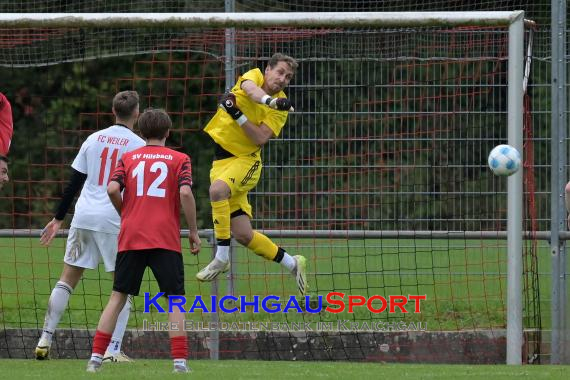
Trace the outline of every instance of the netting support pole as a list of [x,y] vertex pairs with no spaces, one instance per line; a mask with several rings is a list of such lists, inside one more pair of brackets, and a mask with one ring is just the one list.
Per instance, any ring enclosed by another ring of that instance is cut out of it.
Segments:
[[[218,329],[211,329],[208,341],[208,347],[210,354],[210,360],[219,360],[219,333]],[[208,240],[212,247],[212,259],[214,258],[216,253],[217,247],[215,235],[213,229],[208,235]],[[211,295],[216,297],[216,299],[219,299],[218,294],[218,280],[217,278],[212,281],[211,286]],[[218,312],[211,312],[211,320],[212,324],[217,326],[219,322],[219,316]]]
[[[235,28],[226,28],[225,31],[225,80],[225,90],[229,91],[235,82],[235,64],[234,60],[235,52]],[[218,329],[211,330],[209,346],[211,360],[219,360],[219,346],[220,342]],[[213,229],[209,238],[213,247],[212,258],[215,258],[217,247],[215,233]],[[225,12],[235,12],[235,5],[234,0],[225,0]],[[219,300],[219,292],[218,279],[215,279],[212,283],[212,295],[215,295]],[[233,274],[231,270],[228,275],[231,280],[228,283],[228,293],[233,295]],[[216,326],[220,322],[218,313],[213,311],[211,320]],[[230,258],[233,257],[233,249],[231,244]]]
[[[508,178],[508,213],[507,228],[508,250],[507,303],[507,364],[518,365],[522,363],[523,328],[522,319],[522,238],[523,182],[523,169]],[[524,15],[521,15],[513,20],[509,27],[509,52],[508,75],[508,143],[513,146],[522,154],[523,150],[523,82],[524,74],[523,70],[524,44]]]
[[[236,64],[235,60],[236,52],[235,28],[225,28],[225,88],[227,92],[232,88],[236,81]],[[229,256],[231,265],[230,270],[227,275],[228,282],[227,283],[227,295],[234,295],[234,283],[235,263],[234,254],[236,250],[236,245],[234,239],[231,239]],[[231,13],[235,12],[235,0],[225,0],[225,13]]]
[[551,253],[551,323],[552,327],[551,344],[551,364],[569,363],[568,355],[567,328],[565,315],[566,295],[566,260],[565,241],[559,238],[559,232],[566,229],[566,218],[564,197],[566,177],[565,169],[567,161],[566,156],[567,121],[566,116],[567,108],[566,85],[566,31],[566,0],[551,0],[552,69],[551,88],[552,109],[551,118],[551,223],[551,239],[550,243]]

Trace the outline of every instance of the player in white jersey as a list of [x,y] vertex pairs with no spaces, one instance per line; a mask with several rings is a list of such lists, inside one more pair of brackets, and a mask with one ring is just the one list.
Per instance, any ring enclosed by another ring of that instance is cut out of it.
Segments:
[[[145,146],[145,141],[132,131],[139,114],[139,97],[135,91],[122,91],[113,98],[113,112],[116,121],[115,125],[94,133],[85,140],[72,164],[72,174],[54,217],[43,230],[40,239],[41,244],[48,246],[58,232],[76,194],[81,188],[81,193],[77,201],[67,241],[63,271],[50,296],[42,334],[35,350],[36,358],[40,360],[48,358],[54,332],[67,305],[72,292],[81,278],[85,269],[95,269],[102,259],[106,272],[114,272],[118,245],[118,235],[120,227],[120,217],[111,203],[107,193],[107,186],[112,172],[124,153]],[[130,297],[120,315],[105,357],[106,361],[131,361],[120,349],[122,340],[127,325],[131,303]]]

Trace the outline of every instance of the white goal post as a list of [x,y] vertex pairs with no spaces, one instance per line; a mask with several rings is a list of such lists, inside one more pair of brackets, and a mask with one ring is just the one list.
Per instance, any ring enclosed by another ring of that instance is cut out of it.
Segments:
[[334,26],[353,27],[404,27],[483,26],[510,26],[523,21],[525,11],[496,12],[355,12],[347,13],[325,12],[265,13],[12,13],[0,15],[0,26],[5,27],[82,27],[86,28],[93,27],[101,28],[108,27],[140,28],[159,27],[265,27],[279,26],[300,27],[330,27]]
[[[308,13],[124,13],[6,13],[0,14],[0,28],[52,28],[56,27],[77,28],[109,28],[113,27],[134,28],[165,27],[226,27],[354,27],[380,28],[393,27],[501,26],[509,27],[508,76],[508,143],[523,153],[523,105],[524,47],[524,10],[504,12],[375,12],[335,13],[322,12]],[[522,244],[523,172],[520,170],[508,178],[508,220],[507,224],[508,250],[507,341],[507,364],[521,364],[523,340],[522,305]]]

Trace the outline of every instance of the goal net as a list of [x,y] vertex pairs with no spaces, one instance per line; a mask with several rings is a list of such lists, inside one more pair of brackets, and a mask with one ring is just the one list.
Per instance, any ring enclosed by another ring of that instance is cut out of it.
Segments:
[[[507,179],[493,176],[486,163],[490,149],[508,141],[509,24],[493,20],[454,22],[387,22],[380,27],[360,22],[294,27],[277,20],[273,26],[267,20],[274,16],[259,14],[254,21],[206,27],[206,21],[149,23],[147,28],[125,19],[123,25],[106,20],[79,22],[75,20],[0,27],[0,74],[3,90],[13,104],[16,127],[11,154],[11,181],[0,194],[0,251],[0,320],[5,330],[5,357],[31,357],[39,335],[50,292],[60,276],[66,236],[62,235],[48,249],[39,245],[37,231],[49,221],[69,176],[69,166],[86,136],[113,123],[110,100],[118,90],[137,90],[143,107],[164,107],[174,121],[168,145],[191,155],[200,229],[205,241],[210,237],[209,170],[214,151],[201,131],[216,110],[218,99],[228,86],[228,80],[256,67],[264,68],[272,54],[279,51],[297,58],[300,67],[286,93],[295,106],[281,135],[263,147],[264,170],[258,186],[250,193],[254,227],[264,231],[289,252],[308,258],[310,307],[322,295],[324,309],[331,291],[363,297],[425,295],[419,314],[408,304],[408,311],[373,313],[364,306],[338,313],[256,313],[248,306],[243,313],[189,313],[186,318],[197,326],[240,325],[240,331],[204,328],[189,333],[193,357],[284,359],[497,363],[505,361],[507,332]],[[232,247],[232,272],[212,285],[198,283],[193,275],[212,259],[208,243],[197,258],[185,255],[186,295],[247,297],[276,295],[283,299],[296,292],[294,279],[274,263],[266,262],[243,247]],[[112,279],[101,270],[87,271],[72,296],[55,338],[52,354],[57,357],[86,357],[90,350],[91,335],[112,288]],[[536,276],[536,236],[532,160],[525,162],[524,230],[531,232],[524,244],[524,329],[524,362],[540,354],[540,316]],[[143,297],[137,297],[123,348],[134,357],[167,357],[166,334],[145,332],[143,325],[167,320],[163,314],[144,312]],[[151,273],[145,275],[141,293],[159,291]],[[527,137],[523,157],[532,157],[532,145]],[[256,323],[258,330],[248,332],[243,323]],[[309,328],[295,330],[300,323]]]

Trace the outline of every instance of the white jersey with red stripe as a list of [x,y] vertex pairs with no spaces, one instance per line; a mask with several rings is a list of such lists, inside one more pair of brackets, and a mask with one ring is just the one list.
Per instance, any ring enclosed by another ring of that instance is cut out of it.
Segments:
[[145,145],[145,141],[124,125],[114,125],[90,135],[82,145],[71,166],[76,170],[87,175],[87,177],[75,207],[75,213],[71,223],[72,227],[102,232],[118,234],[120,227],[120,217],[112,205],[107,194],[107,187],[111,174],[124,153],[136,149]]

